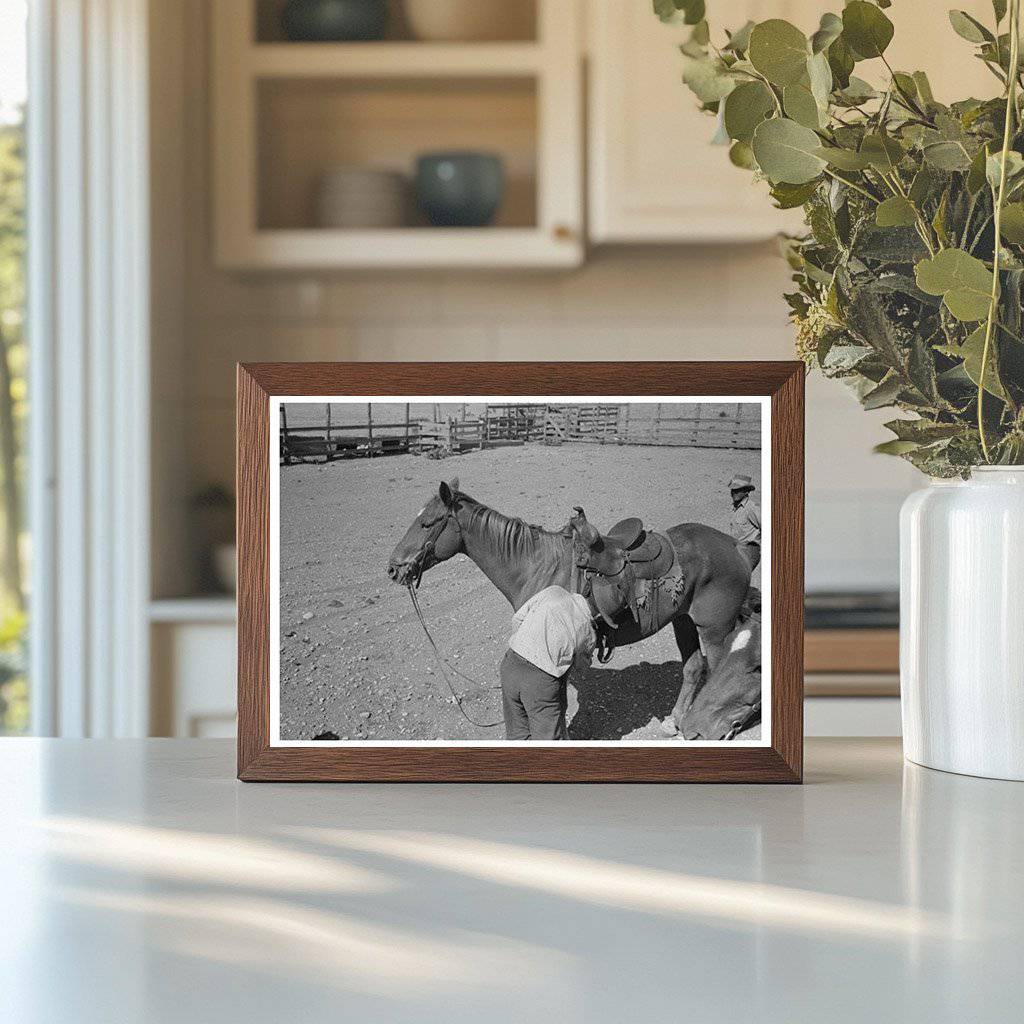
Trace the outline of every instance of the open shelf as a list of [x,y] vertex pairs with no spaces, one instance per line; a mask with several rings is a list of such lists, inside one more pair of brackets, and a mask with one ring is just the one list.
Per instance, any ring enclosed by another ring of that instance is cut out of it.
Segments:
[[[280,41],[278,0],[219,0],[213,9],[214,240],[217,264],[230,269],[268,269],[368,267],[566,267],[583,261],[581,57],[577,27],[578,0],[535,0],[532,38],[499,42],[445,43],[411,41],[398,22],[398,38],[362,43],[309,43]],[[411,201],[406,217],[386,217],[404,226],[383,228],[339,228],[318,223],[315,198],[325,175],[351,167],[402,173],[411,195],[416,158],[423,153],[456,150],[499,154],[506,181],[501,204],[491,224],[474,228],[433,228]]]
[[[492,33],[507,41],[535,42],[538,34],[537,0],[505,0],[503,14],[505,19],[497,26],[498,31]],[[252,27],[251,38],[258,45],[268,45],[285,41],[281,15],[286,0],[251,0],[253,17],[249,23]],[[388,0],[388,22],[384,40],[389,42],[398,41],[419,43],[415,33],[414,20],[407,15],[405,0]],[[465,43],[469,46],[485,46],[487,43]],[[297,43],[301,46],[313,46],[315,43]],[[366,43],[355,43],[356,46],[373,45]],[[495,26],[493,21],[487,26],[493,30]]]
[[[537,221],[536,86],[532,79],[417,80],[407,79],[276,79],[259,82],[257,105],[258,145],[258,230],[326,230],[316,223],[314,198],[322,177],[338,167],[361,166],[399,172],[404,176],[409,194],[406,229],[429,230],[429,225],[412,198],[415,161],[420,154],[431,151],[478,150],[497,153],[503,161],[506,182],[503,197],[492,228],[535,228]],[[374,245],[377,232],[359,231],[358,245]],[[466,234],[493,230],[489,227],[467,229]],[[442,232],[452,241],[451,228]]]

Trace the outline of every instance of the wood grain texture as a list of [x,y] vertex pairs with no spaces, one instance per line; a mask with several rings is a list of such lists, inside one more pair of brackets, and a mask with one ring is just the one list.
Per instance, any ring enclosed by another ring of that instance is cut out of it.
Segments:
[[823,673],[899,673],[899,631],[895,629],[820,629],[807,631],[805,638],[805,671]]
[[[297,781],[800,782],[802,777],[803,620],[804,370],[800,362],[649,362],[621,363],[275,363],[238,366],[238,539],[239,561],[238,695],[239,703],[238,776],[245,781]],[[270,396],[395,395],[542,395],[662,395],[669,397],[729,395],[772,396],[772,746],[756,748],[736,745],[643,747],[615,743],[600,747],[420,747],[416,746],[276,747],[269,746],[269,546]]]

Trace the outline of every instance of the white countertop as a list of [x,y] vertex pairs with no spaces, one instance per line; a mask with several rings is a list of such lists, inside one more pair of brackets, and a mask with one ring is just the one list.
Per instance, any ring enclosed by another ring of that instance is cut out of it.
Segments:
[[0,1017],[3,1024],[341,1022],[655,1021],[846,1022],[1003,1022],[1019,1019],[1024,1000],[1024,785],[946,775],[904,764],[893,740],[810,740],[805,786],[243,785],[234,781],[234,745],[223,741],[6,741],[0,743]]

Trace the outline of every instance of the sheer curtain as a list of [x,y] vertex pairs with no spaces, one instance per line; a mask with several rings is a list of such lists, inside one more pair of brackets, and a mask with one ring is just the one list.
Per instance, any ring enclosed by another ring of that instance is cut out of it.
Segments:
[[33,730],[42,736],[145,736],[148,718],[148,378],[149,310],[147,0],[32,0],[29,22],[29,341],[31,357],[30,515],[33,526],[31,668],[33,684]]

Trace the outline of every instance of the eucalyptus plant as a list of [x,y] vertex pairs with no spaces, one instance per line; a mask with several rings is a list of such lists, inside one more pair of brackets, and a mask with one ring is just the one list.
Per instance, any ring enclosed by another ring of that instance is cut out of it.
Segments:
[[[719,119],[716,141],[728,144],[730,160],[768,182],[772,199],[779,208],[803,207],[808,231],[784,243],[796,288],[787,298],[797,330],[797,350],[807,365],[850,385],[866,409],[894,407],[906,414],[886,424],[895,436],[876,450],[904,458],[933,477],[968,476],[973,465],[1024,463],[1024,133],[1021,129],[1019,47],[1020,0],[993,0],[989,25],[958,9],[948,12],[952,30],[965,40],[996,81],[998,96],[939,103],[924,72],[894,70],[886,57],[895,29],[886,12],[891,0],[851,0],[840,13],[825,13],[811,36],[783,19],[749,22],[713,42],[703,0],[654,0],[655,13],[663,20],[692,26],[683,47],[683,79],[706,111]],[[877,89],[855,73],[867,62],[875,62],[886,85]]]

